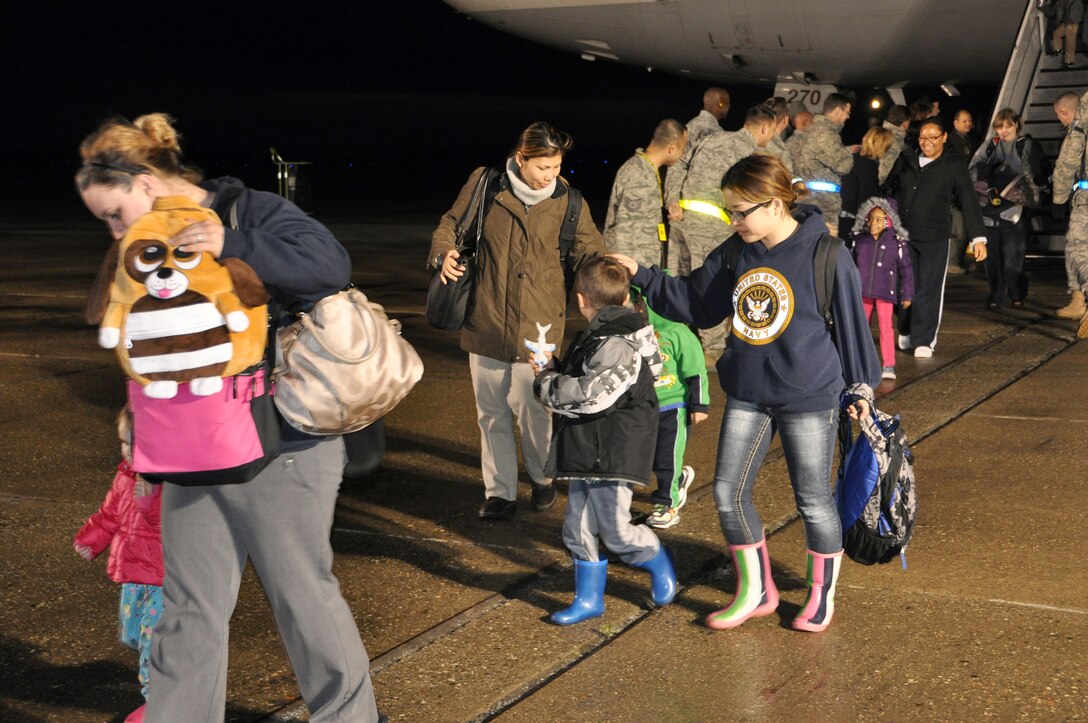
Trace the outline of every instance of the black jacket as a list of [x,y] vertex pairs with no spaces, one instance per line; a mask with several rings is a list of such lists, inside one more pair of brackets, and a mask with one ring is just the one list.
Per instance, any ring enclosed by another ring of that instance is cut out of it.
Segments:
[[546,407],[553,411],[553,443],[546,474],[557,479],[618,480],[643,485],[650,481],[658,422],[658,403],[650,361],[657,358],[653,332],[641,316],[623,307],[607,306],[600,310],[587,329],[578,336],[563,362],[560,372],[543,372],[536,380],[535,391]]
[[885,184],[885,193],[895,198],[899,206],[899,213],[911,237],[911,243],[926,242],[947,242],[951,234],[951,211],[954,201],[959,200],[964,212],[964,219],[968,238],[985,237],[985,231],[974,188],[965,163],[959,158],[947,152],[923,167],[919,164],[919,154],[905,149],[897,160]]
[[860,154],[854,154],[854,167],[849,173],[842,177],[841,191],[842,205],[842,211],[848,213],[853,217],[857,212],[860,204],[872,197],[880,195],[878,176],[879,161],[867,157]]

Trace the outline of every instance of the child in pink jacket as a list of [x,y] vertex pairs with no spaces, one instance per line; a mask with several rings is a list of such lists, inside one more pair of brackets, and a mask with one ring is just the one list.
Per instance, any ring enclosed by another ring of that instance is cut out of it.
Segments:
[[[121,441],[123,461],[119,464],[111,488],[98,511],[86,521],[75,537],[74,548],[79,555],[90,562],[110,546],[107,570],[110,579],[122,585],[119,611],[119,631],[121,643],[139,651],[139,679],[145,701],[148,693],[150,648],[152,632],[162,613],[163,562],[160,527],[160,486],[147,483],[131,467],[131,417],[127,406],[118,417],[118,430]],[[141,723],[145,706],[140,706],[125,719],[126,723]]]

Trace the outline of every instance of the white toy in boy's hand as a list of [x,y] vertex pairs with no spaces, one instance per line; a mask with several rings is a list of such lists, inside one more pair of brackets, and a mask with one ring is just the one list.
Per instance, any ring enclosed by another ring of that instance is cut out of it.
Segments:
[[524,340],[525,345],[529,350],[533,352],[531,356],[531,363],[539,369],[543,369],[548,363],[549,359],[547,353],[556,351],[556,344],[546,342],[546,334],[552,327],[551,323],[543,327],[538,321],[536,327],[538,331],[538,337],[535,342],[528,339]]

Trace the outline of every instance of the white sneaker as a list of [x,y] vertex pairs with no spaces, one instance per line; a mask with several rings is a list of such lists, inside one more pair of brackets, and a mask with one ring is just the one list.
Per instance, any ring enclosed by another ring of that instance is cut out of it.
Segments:
[[901,350],[906,351],[910,350],[911,346],[911,340],[910,335],[904,335],[900,334],[898,337],[898,348]]
[[695,477],[694,469],[690,466],[682,466],[681,479],[678,487],[678,502],[676,510],[682,508],[686,503],[688,495],[688,490]]
[[895,366],[886,366],[882,368],[882,379],[891,380],[897,379],[896,378]]
[[653,511],[646,519],[646,524],[651,527],[659,529],[665,529],[674,526],[679,523],[680,517],[677,509],[668,507],[662,504],[654,505]]
[[919,346],[914,349],[914,356],[917,358],[928,358],[932,357],[933,353],[932,348],[928,346]]

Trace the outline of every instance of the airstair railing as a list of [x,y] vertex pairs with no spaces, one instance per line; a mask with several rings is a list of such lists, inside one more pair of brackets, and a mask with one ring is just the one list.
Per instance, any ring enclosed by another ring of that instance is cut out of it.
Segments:
[[1003,82],[999,91],[994,111],[994,117],[999,109],[1012,108],[1022,115],[1027,105],[1030,92],[1044,54],[1045,42],[1045,18],[1039,9],[1037,0],[1027,0],[1025,11],[1009,61]]

